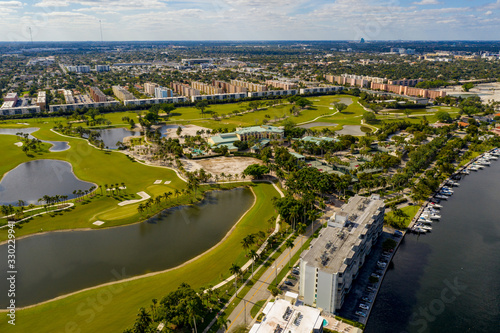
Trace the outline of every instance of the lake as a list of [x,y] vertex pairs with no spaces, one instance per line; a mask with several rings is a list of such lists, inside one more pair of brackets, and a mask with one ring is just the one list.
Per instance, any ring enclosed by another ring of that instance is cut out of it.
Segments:
[[[85,288],[108,282],[116,278],[115,275],[124,273],[129,277],[167,269],[177,266],[213,247],[223,238],[236,222],[253,205],[254,197],[250,189],[239,188],[235,190],[210,192],[200,204],[169,209],[149,221],[125,226],[100,230],[61,232],[54,232],[32,236],[16,241],[17,286],[16,306],[26,306]],[[7,260],[0,260],[0,290],[7,290],[6,271]],[[7,258],[7,245],[0,245],[0,258]],[[0,307],[6,307],[7,297],[0,297]]]

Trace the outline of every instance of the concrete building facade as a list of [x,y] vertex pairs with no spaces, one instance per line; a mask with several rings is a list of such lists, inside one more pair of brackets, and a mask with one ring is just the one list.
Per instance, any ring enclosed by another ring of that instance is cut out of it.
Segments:
[[266,80],[265,84],[272,87],[285,90],[288,90],[297,88],[297,84],[289,82],[276,80]]
[[44,91],[39,91],[37,96],[36,103],[37,106],[40,107],[40,110],[43,111],[46,109],[46,92]]
[[380,90],[390,92],[395,94],[402,95],[417,97],[433,99],[440,97],[445,97],[447,92],[441,91],[437,91],[433,90],[423,89],[406,86],[388,84],[384,84],[372,83],[371,85],[371,89],[376,90]]
[[200,95],[200,91],[190,87],[187,85],[183,84],[179,82],[172,82],[171,85],[172,90],[179,95],[187,97],[196,96]]
[[246,88],[241,86],[237,86],[227,82],[215,80],[213,80],[212,85],[223,90],[223,93],[247,93],[248,89]]
[[106,102],[107,100],[107,96],[97,87],[92,87],[89,89],[90,95],[91,97],[94,102]]
[[222,94],[224,93],[223,89],[219,88],[215,86],[210,85],[200,82],[194,81],[191,83],[191,87],[204,93],[209,95]]
[[155,83],[147,82],[144,85],[144,92],[149,95],[154,96],[155,94],[155,89],[159,87],[160,87],[160,85]]
[[155,98],[166,98],[173,97],[173,92],[171,89],[162,87],[156,87],[154,90],[154,94]]
[[267,86],[265,85],[258,84],[245,81],[237,80],[231,80],[230,83],[236,86],[244,87],[248,89],[249,91],[254,92],[260,92],[267,91]]
[[322,229],[318,238],[313,241],[309,249],[302,253],[300,261],[300,278],[299,293],[305,304],[320,308],[329,313],[334,313],[342,307],[346,295],[350,290],[353,282],[364,263],[366,257],[382,232],[385,209],[385,203],[376,196],[369,198],[356,195],[329,219],[327,228]]
[[112,88],[113,92],[117,98],[123,101],[126,100],[131,100],[136,99],[135,96],[126,89],[124,87],[118,86],[113,86]]

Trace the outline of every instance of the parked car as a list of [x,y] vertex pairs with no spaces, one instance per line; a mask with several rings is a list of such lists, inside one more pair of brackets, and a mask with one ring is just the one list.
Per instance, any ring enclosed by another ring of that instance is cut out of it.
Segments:
[[365,289],[370,292],[375,291],[375,288],[369,286]]
[[297,270],[293,269],[292,272],[293,274],[298,275],[301,273]]
[[381,276],[375,273],[372,273],[371,276],[377,278],[379,278],[379,280]]
[[385,268],[387,264],[383,262],[379,261],[378,260],[377,265],[380,267]]
[[359,305],[359,309],[360,308],[364,310],[369,310],[369,306],[366,304],[362,303]]
[[372,301],[372,299],[366,296],[362,297],[362,300],[365,302],[371,303]]
[[283,283],[289,286],[293,286],[294,284],[290,281],[288,280]]
[[366,313],[362,311],[356,311],[355,314],[361,317],[366,317]]

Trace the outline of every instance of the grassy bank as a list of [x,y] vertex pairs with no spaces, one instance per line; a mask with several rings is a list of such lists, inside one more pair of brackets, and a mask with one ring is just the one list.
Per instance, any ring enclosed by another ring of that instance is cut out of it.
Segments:
[[[49,332],[53,333],[64,332],[121,332],[132,324],[139,308],[148,306],[153,298],[160,299],[169,292],[177,288],[180,283],[185,282],[196,288],[210,284],[216,284],[223,278],[229,276],[229,267],[234,263],[241,265],[248,260],[241,246],[241,240],[250,233],[254,233],[268,228],[267,220],[273,215],[274,210],[270,199],[278,194],[271,184],[257,184],[253,188],[257,198],[253,209],[246,214],[238,226],[225,241],[207,253],[182,267],[152,276],[147,277],[86,291],[58,300],[23,310],[17,311],[16,326],[9,325],[4,321],[0,322],[0,332]],[[115,276],[110,271],[110,280]]]

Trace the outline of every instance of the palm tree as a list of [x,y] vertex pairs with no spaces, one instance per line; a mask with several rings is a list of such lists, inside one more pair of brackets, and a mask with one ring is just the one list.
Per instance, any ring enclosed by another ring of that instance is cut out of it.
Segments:
[[104,185],[107,193],[108,195],[108,184],[106,184]]
[[192,317],[194,325],[195,333],[197,333],[197,330],[195,317],[197,316],[196,311],[196,303],[192,298],[189,302],[188,300],[187,309],[188,315]]
[[177,201],[178,204],[178,198],[181,192],[177,189],[175,189],[175,193],[174,191]]
[[238,278],[241,274],[242,273],[241,268],[240,266],[234,263],[233,263],[229,270],[231,274],[235,276],[235,282],[236,292],[238,288],[237,287]]
[[224,333],[228,328],[228,324],[232,322],[228,319],[225,319],[224,316],[219,316],[217,319],[217,326],[219,326],[219,329],[223,329]]
[[291,249],[294,247],[294,243],[291,239],[287,239],[285,243],[285,245],[289,250],[289,258],[288,267],[290,267],[291,255]]
[[101,197],[103,193],[102,192],[102,185],[99,185],[100,193],[101,191]]
[[253,279],[254,269],[254,262],[255,264],[256,260],[258,260],[260,256],[257,252],[256,250],[252,249],[249,253],[253,260],[252,263],[252,277]]

